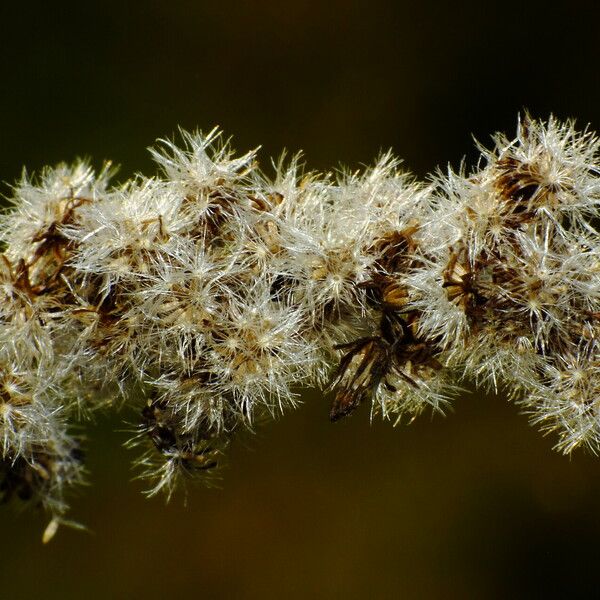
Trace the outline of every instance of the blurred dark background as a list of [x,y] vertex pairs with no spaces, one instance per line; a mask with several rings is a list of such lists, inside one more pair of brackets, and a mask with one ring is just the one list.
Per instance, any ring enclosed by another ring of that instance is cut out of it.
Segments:
[[[49,547],[40,544],[44,515],[0,511],[0,597],[8,599],[137,598],[559,598],[600,597],[600,459],[578,452],[570,459],[552,452],[554,438],[544,438],[502,397],[465,394],[447,417],[421,418],[409,427],[370,421],[366,405],[344,423],[328,423],[328,402],[313,392],[301,408],[234,445],[221,489],[193,488],[167,505],[160,499],[144,500],[129,464],[136,454],[121,447],[127,436],[118,418],[104,416],[88,426],[90,485],[74,500],[72,516],[91,528],[92,535],[61,529]],[[538,117],[576,118],[580,125],[600,129],[598,21],[593,2],[570,2],[558,10],[529,3],[368,1],[132,2],[3,2],[0,11],[0,179],[12,183],[22,172],[81,156],[121,163],[121,180],[138,171],[155,172],[146,148],[158,137],[174,135],[178,126],[208,130],[217,124],[234,137],[234,146],[242,152],[261,144],[263,165],[284,149],[305,151],[307,167],[321,169],[369,164],[381,149],[392,148],[419,177],[441,165],[475,161],[471,135],[487,144],[493,131],[514,132],[518,113],[525,107]]]

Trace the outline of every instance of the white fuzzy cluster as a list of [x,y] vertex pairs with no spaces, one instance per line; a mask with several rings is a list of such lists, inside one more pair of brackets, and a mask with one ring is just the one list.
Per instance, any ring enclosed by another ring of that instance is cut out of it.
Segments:
[[547,124],[525,118],[519,124],[517,138],[510,141],[498,134],[493,151],[482,150],[482,166],[470,175],[452,172],[437,176],[436,213],[428,259],[406,279],[414,295],[414,306],[421,312],[420,329],[423,335],[438,339],[448,363],[457,366],[465,376],[498,390],[499,386],[525,406],[546,429],[559,432],[558,448],[567,452],[583,444],[596,452],[600,446],[600,347],[600,246],[597,228],[600,211],[600,186],[597,138],[589,132],[578,133],[571,123],[562,124],[551,118]]
[[277,164],[274,178],[267,178],[257,167],[255,151],[236,158],[217,133],[184,135],[183,148],[166,141],[152,153],[163,171],[157,179],[137,178],[118,188],[108,187],[109,167],[96,175],[84,164],[45,170],[37,181],[26,177],[14,187],[13,207],[3,216],[0,234],[6,248],[0,258],[0,451],[3,498],[18,496],[45,505],[58,520],[66,508],[63,490],[82,479],[82,455],[67,425],[98,408],[129,404],[142,413],[135,441],[147,445],[141,463],[154,481],[151,491],[171,490],[180,474],[212,474],[233,432],[294,406],[298,388],[319,386],[333,391],[332,421],[349,414],[364,401],[385,417],[415,416],[427,408],[439,411],[458,390],[456,380],[462,375],[494,387],[501,386],[532,410],[544,427],[558,430],[563,451],[585,444],[594,449],[600,445],[599,317],[600,263],[596,223],[600,193],[597,139],[551,120],[547,124],[524,119],[513,142],[498,135],[494,151],[482,150],[483,166],[470,175],[450,172],[423,186],[398,169],[398,162],[388,153],[366,172],[334,176],[303,172],[297,159]]

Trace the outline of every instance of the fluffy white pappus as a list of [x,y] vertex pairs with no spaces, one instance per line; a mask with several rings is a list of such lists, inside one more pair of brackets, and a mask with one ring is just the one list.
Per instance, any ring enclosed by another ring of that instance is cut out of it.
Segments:
[[306,316],[300,308],[282,305],[273,298],[270,292],[270,281],[257,281],[244,298],[232,298],[222,311],[217,326],[210,331],[208,360],[212,363],[208,371],[214,374],[214,382],[212,386],[219,394],[229,398],[238,411],[251,422],[255,404],[271,411],[281,411],[289,404],[294,404],[295,395],[291,389],[299,383],[309,379],[319,360],[314,344],[303,335]]
[[303,196],[282,220],[281,237],[289,263],[280,267],[297,282],[297,294],[307,306],[307,311],[316,316],[316,322],[323,322],[327,318],[324,311],[340,314],[347,310],[365,312],[365,284],[373,273],[374,264],[379,257],[373,248],[380,237],[403,228],[418,220],[429,207],[426,202],[428,194],[407,175],[397,172],[398,163],[389,155],[385,155],[374,167],[362,174],[347,174],[335,185],[322,182],[309,183],[303,190]]
[[326,215],[327,221],[326,227],[336,228],[340,231],[350,231],[355,237],[358,244],[368,248],[376,240],[392,231],[403,230],[408,224],[416,221],[420,223],[432,217],[432,206],[431,187],[416,181],[411,174],[399,170],[400,162],[389,153],[381,156],[374,166],[362,172],[342,174],[336,186],[332,186],[329,196],[330,209]]
[[575,130],[573,123],[562,124],[552,117],[547,123],[532,120],[527,114],[519,123],[517,137],[511,141],[502,135],[495,136],[495,146],[491,151],[479,146],[487,164],[465,176],[464,167],[456,174],[450,169],[447,174],[438,173],[435,180],[437,187],[437,212],[440,218],[458,233],[468,249],[472,263],[482,255],[510,243],[513,231],[526,229],[530,223],[552,223],[558,238],[567,232],[596,232],[592,221],[598,215],[600,196],[600,181],[597,163],[599,143],[597,137],[586,131],[580,133]]
[[24,299],[16,302],[14,297],[9,300],[3,298],[0,310],[0,322],[3,326],[0,330],[0,359],[7,360],[24,369],[37,369],[42,365],[50,366],[55,357],[53,328],[43,318],[46,306],[42,306]]
[[516,138],[510,141],[500,133],[494,137],[495,147],[491,152],[479,147],[488,163],[488,168],[495,170],[509,195],[514,199],[519,197],[529,208],[544,212],[568,227],[578,223],[589,227],[589,217],[597,217],[600,200],[600,183],[598,161],[600,142],[597,136],[587,129],[580,131],[576,130],[574,121],[561,122],[552,116],[546,122],[532,119],[527,113],[519,120]]
[[359,284],[366,282],[374,260],[372,256],[366,255],[361,249],[348,244],[348,240],[331,239],[322,241],[311,253],[299,256],[296,265],[303,265],[302,276],[296,279],[302,283],[298,290],[303,298],[303,302],[307,311],[313,315],[317,324],[332,318],[339,318],[348,310],[365,312],[365,291]]
[[420,335],[428,339],[435,340],[442,351],[454,348],[462,349],[469,332],[470,324],[466,314],[457,301],[451,301],[444,286],[444,273],[450,257],[450,248],[446,247],[445,251],[441,251],[435,258],[422,258],[417,266],[401,280],[408,288],[409,294],[407,307],[418,312],[418,331]]
[[180,245],[176,254],[169,260],[157,265],[154,273],[148,276],[138,290],[128,295],[133,303],[132,310],[137,312],[144,319],[143,342],[147,353],[158,367],[178,368],[184,373],[193,371],[198,363],[202,363],[206,337],[217,325],[221,313],[231,297],[240,294],[244,279],[244,268],[230,257],[195,244]]
[[192,373],[184,376],[177,370],[172,372],[164,372],[157,378],[149,382],[155,392],[157,400],[170,410],[183,434],[191,434],[200,430],[204,431],[225,432],[235,427],[240,419],[236,407],[230,406],[226,398],[219,394],[211,385],[210,378],[205,377],[206,373],[202,372]]
[[432,227],[426,228],[430,233],[430,244],[427,248],[435,255],[446,252],[449,247],[454,247],[460,240],[467,250],[469,259],[472,263],[486,251],[502,245],[510,235],[515,226],[506,217],[505,202],[498,195],[493,183],[479,172],[469,176],[465,174],[464,165],[458,173],[450,169],[445,173],[438,171],[434,178],[433,199],[435,207],[435,222]]
[[160,183],[152,180],[147,180],[138,185],[134,183],[123,189],[115,191],[102,201],[85,208],[78,223],[63,228],[65,235],[78,245],[70,264],[80,273],[94,276],[101,275],[104,279],[104,295],[108,294],[114,285],[122,281],[130,285],[142,280],[161,262],[176,252],[178,239],[176,234],[178,198]]
[[547,364],[547,360],[535,349],[530,332],[518,324],[492,319],[475,334],[469,337],[461,346],[457,345],[445,354],[447,363],[462,380],[472,381],[477,386],[497,394],[501,393],[510,400],[518,399],[531,392],[539,382],[539,374]]
[[[223,343],[214,348],[213,355],[215,372],[222,381],[215,387],[232,400],[233,406],[251,423],[257,410],[257,406],[268,409],[270,413],[283,412],[285,407],[294,406],[296,395],[292,390],[303,379],[301,375],[302,371],[310,371],[313,360],[314,348],[303,339],[290,337],[276,349],[275,344],[282,339],[284,334],[293,334],[281,326],[274,327],[272,323],[262,320],[251,330],[242,328],[225,339]],[[255,334],[257,339],[253,340]]]
[[248,180],[249,173],[256,168],[255,159],[258,148],[236,158],[228,141],[222,141],[222,133],[217,127],[205,135],[200,132],[190,133],[180,130],[183,148],[169,140],[159,140],[160,148],[149,148],[152,156],[162,169],[167,179],[175,184],[184,197],[190,196],[197,199],[210,190],[232,187],[242,188]]
[[[142,412],[142,421],[137,428],[135,437],[127,444],[131,447],[145,444],[147,450],[135,464],[144,470],[137,478],[150,480],[153,486],[145,493],[151,497],[161,491],[169,497],[178,485],[192,478],[201,478],[204,484],[209,485],[218,478],[218,467],[222,464],[224,451],[229,443],[231,435],[237,424],[229,420],[225,425],[219,421],[211,424],[208,418],[208,406],[203,404],[203,418],[194,424],[194,416],[184,410],[189,408],[193,411],[200,398],[194,381],[178,378],[176,372],[172,380],[168,382],[169,376],[163,377],[155,382],[157,386],[150,392],[151,396]],[[192,395],[185,404],[170,394],[178,387],[183,394],[185,389]]]
[[18,458],[11,464],[14,488],[10,491],[15,494],[21,499],[30,502],[33,506],[40,505],[55,518],[59,518],[67,512],[69,507],[66,495],[76,487],[86,484],[86,474],[78,441],[70,435],[64,427],[55,429],[53,437],[45,440],[44,444],[31,448],[30,453],[26,453]]
[[554,363],[546,366],[543,379],[530,396],[526,396],[522,403],[532,416],[532,421],[541,426],[542,431],[555,433],[559,436],[555,448],[567,455],[579,447],[584,447],[596,454],[600,451],[600,355],[597,343],[581,344],[578,353],[561,355]]
[[410,423],[424,412],[429,411],[442,415],[450,405],[451,400],[464,390],[456,382],[452,372],[441,365],[439,370],[431,369],[415,369],[414,365],[408,364],[403,368],[403,376],[398,375],[386,377],[387,385],[380,385],[373,399],[372,408],[372,417],[379,414],[385,419],[393,420],[395,426],[400,424],[406,419]]
[[85,162],[78,162],[73,165],[61,164],[54,168],[45,168],[37,178],[31,178],[24,172],[21,181],[13,187],[13,195],[9,209],[0,220],[0,240],[7,245],[6,253],[12,260],[21,258],[29,260],[45,233],[64,223],[65,218],[69,219],[71,212],[86,203],[93,202],[105,194],[110,179],[115,172],[110,163],[106,163],[98,174]]
[[284,150],[277,160],[271,161],[272,165],[273,176],[266,175],[262,170],[256,170],[252,171],[253,183],[257,191],[261,191],[263,196],[270,201],[270,211],[272,215],[287,221],[292,218],[300,206],[306,202],[314,204],[312,196],[314,184],[320,182],[327,184],[330,179],[330,174],[306,171],[302,153],[297,153],[289,158]]
[[144,492],[146,496],[152,497],[162,493],[169,502],[176,489],[183,487],[191,480],[200,478],[206,487],[217,486],[220,480],[220,472],[217,468],[222,464],[229,441],[225,435],[220,438],[201,442],[194,441],[190,442],[195,449],[190,451],[174,448],[158,454],[154,448],[149,449],[135,462],[135,466],[143,471],[135,478],[150,482],[150,487]]
[[2,365],[0,380],[0,475],[3,481],[0,497],[5,501],[15,497],[33,504],[41,504],[54,515],[62,515],[68,508],[64,495],[67,489],[83,482],[84,471],[76,439],[68,434],[66,424],[66,410],[58,403],[58,390],[45,376],[36,377],[27,371],[21,372],[14,369],[9,365]]
[[46,440],[53,437],[56,426],[56,420],[52,416],[59,411],[54,401],[57,395],[57,387],[53,386],[51,380],[42,379],[30,371],[26,370],[21,370],[9,363],[3,363],[0,375],[0,427],[1,453],[3,458],[11,457],[24,456],[34,447],[43,446]]

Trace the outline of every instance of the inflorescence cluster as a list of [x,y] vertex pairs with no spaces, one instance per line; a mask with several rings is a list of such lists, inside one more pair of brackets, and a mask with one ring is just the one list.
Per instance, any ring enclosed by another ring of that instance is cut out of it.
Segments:
[[334,176],[304,172],[296,159],[276,164],[276,175],[269,179],[257,166],[254,151],[237,158],[215,130],[207,135],[183,134],[183,148],[167,142],[151,152],[163,171],[159,178],[138,177],[122,186],[110,187],[110,165],[97,174],[84,163],[44,170],[38,178],[23,177],[1,222],[0,296],[0,497],[16,497],[46,507],[52,517],[48,538],[66,512],[65,491],[83,480],[83,455],[72,425],[92,411],[125,405],[136,407],[140,422],[133,440],[146,448],[139,462],[152,482],[150,492],[171,491],[181,475],[211,476],[234,433],[295,405],[298,387],[319,387],[332,393],[331,420],[343,418],[364,402],[386,419],[412,418],[425,410],[442,411],[464,378],[505,393],[523,406],[544,429],[558,432],[557,448],[567,453],[579,446],[600,449],[600,240],[596,226],[600,212],[599,141],[591,132],[576,132],[572,123],[534,121],[525,115],[512,142],[499,134],[491,151],[481,147],[481,164],[472,172],[437,173],[428,184],[417,183],[389,153],[363,173]]

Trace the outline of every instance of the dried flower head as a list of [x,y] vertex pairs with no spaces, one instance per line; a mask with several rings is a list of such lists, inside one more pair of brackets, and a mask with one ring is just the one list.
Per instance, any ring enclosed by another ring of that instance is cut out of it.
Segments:
[[51,538],[67,509],[65,490],[83,480],[82,454],[72,426],[83,416],[111,406],[135,409],[139,422],[131,445],[142,445],[142,477],[152,479],[150,492],[171,491],[188,476],[213,477],[232,436],[295,406],[301,385],[332,391],[331,419],[335,421],[370,403],[372,413],[399,421],[428,409],[440,412],[460,390],[461,377],[498,390],[517,400],[543,429],[558,432],[558,448],[566,453],[581,445],[596,451],[600,448],[600,251],[597,229],[600,195],[597,137],[551,118],[545,123],[523,115],[514,141],[497,134],[492,150],[480,147],[482,160],[473,172],[438,173],[428,185],[416,182],[388,152],[365,172],[333,174],[305,173],[297,157],[277,162],[272,179],[259,170],[255,150],[237,158],[219,132],[183,134],[183,148],[168,140],[151,152],[163,171],[155,178],[136,177],[122,186],[109,187],[110,166],[96,174],[84,163],[44,170],[38,180],[25,176],[13,189],[12,205],[0,221],[0,296],[0,497],[19,498],[45,507],[53,516],[44,538]]

